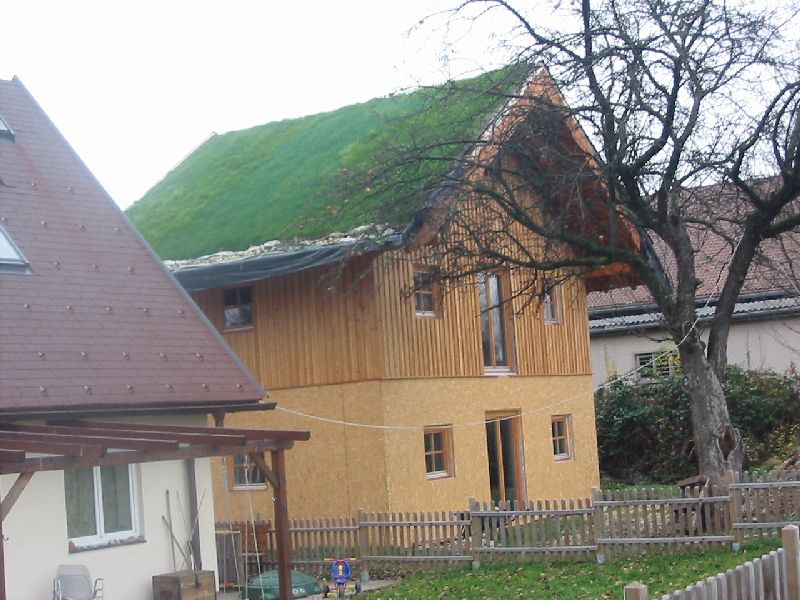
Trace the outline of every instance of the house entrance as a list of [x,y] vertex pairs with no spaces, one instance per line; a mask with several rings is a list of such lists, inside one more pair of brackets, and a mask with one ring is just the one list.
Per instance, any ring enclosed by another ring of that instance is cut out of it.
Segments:
[[504,501],[522,501],[524,494],[524,460],[522,455],[521,434],[521,420],[518,412],[486,413],[486,429],[490,487],[492,501],[496,503]]

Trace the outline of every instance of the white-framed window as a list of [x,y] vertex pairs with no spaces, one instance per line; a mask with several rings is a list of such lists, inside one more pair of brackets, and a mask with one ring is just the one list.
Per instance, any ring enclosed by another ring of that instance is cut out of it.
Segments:
[[556,285],[546,292],[542,299],[543,321],[548,324],[559,324],[562,320],[561,312],[562,308],[562,291],[560,285]]
[[253,290],[252,286],[242,286],[244,287],[228,288],[223,290],[224,316],[224,330],[228,331],[232,330],[249,328],[253,326],[253,305],[252,300]]
[[64,474],[67,526],[69,540],[77,547],[93,546],[140,537],[139,496],[138,469],[133,465],[110,465],[66,470]]
[[266,489],[266,477],[264,473],[252,459],[248,454],[236,454],[233,458],[233,489]]
[[669,376],[677,374],[679,359],[676,351],[672,350],[664,351],[635,353],[635,365],[639,379],[645,379],[656,376]]
[[567,460],[573,458],[573,443],[571,429],[571,415],[556,415],[551,417],[551,431],[553,450],[553,456],[555,460]]
[[434,479],[450,477],[454,476],[454,466],[452,452],[452,426],[430,426],[424,428],[424,445],[426,476],[429,479]]

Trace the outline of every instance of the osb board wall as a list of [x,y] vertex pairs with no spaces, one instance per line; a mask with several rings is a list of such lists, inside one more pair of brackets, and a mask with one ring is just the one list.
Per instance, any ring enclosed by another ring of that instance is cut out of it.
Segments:
[[[441,317],[417,316],[409,292],[413,283],[414,260],[409,254],[400,251],[382,254],[375,262],[375,282],[385,378],[482,376],[484,371],[481,343],[480,310],[476,286],[468,284],[450,288],[443,294]],[[562,287],[559,324],[544,323],[542,310],[537,301],[526,303],[524,298],[515,296],[511,316],[516,364],[515,371],[521,375],[590,374],[588,318],[583,284],[577,280],[568,280]],[[514,289],[521,289],[520,275],[514,275],[511,282]]]
[[[311,440],[299,443],[286,454],[289,507],[291,517],[320,517],[354,515],[358,508],[381,511],[465,509],[470,496],[487,502],[490,498],[485,424],[486,411],[520,411],[527,493],[530,498],[587,497],[599,479],[592,390],[589,376],[537,377],[503,376],[495,377],[418,379],[334,385],[275,391],[272,396],[283,408],[338,421],[389,426],[385,429],[346,427],[280,411],[227,416],[225,425],[311,430]],[[220,458],[213,463],[215,506],[218,521],[269,517],[273,515],[271,491],[234,491],[223,475]],[[455,477],[429,481],[425,474],[423,426],[452,424]],[[550,428],[551,416],[572,414],[573,460],[554,461]]]
[[[467,507],[469,496],[484,501],[490,500],[485,422],[487,412],[499,411],[520,412],[527,498],[589,497],[592,486],[600,485],[591,380],[589,376],[571,377],[539,377],[500,376],[496,377],[391,381],[382,382],[387,425],[452,425],[455,478],[426,479],[421,431],[394,430],[386,433],[387,478],[390,510],[397,511]],[[554,461],[551,433],[551,416],[571,414],[574,459]]]
[[[254,325],[251,329],[223,332],[225,338],[244,363],[269,390],[291,387],[371,380],[379,377],[381,370],[376,310],[369,259],[359,258],[351,261],[340,270],[311,269],[273,278],[260,280],[254,283]],[[223,330],[223,291],[218,288],[193,293],[194,299],[218,329]]]
[[[280,409],[298,411],[326,419],[382,426],[383,420],[379,381],[368,382],[279,390],[271,392],[271,399],[277,401],[279,409],[266,412],[235,414],[226,417],[225,426],[235,427],[311,430],[311,440],[296,443],[286,454],[286,470],[290,513],[293,517],[354,515],[359,507],[368,507],[373,510],[386,510],[386,480],[384,452],[384,430],[353,427],[311,419],[284,412]],[[214,459],[213,467],[216,520],[251,519],[251,514],[256,518],[270,518],[273,514],[271,491],[252,491],[234,490],[223,474],[221,459]]]

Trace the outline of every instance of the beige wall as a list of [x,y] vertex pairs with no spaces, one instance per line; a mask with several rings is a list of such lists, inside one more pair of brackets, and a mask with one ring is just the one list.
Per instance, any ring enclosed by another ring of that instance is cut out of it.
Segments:
[[[800,317],[744,322],[735,322],[731,327],[728,345],[728,363],[755,370],[768,369],[783,373],[793,365],[800,365]],[[663,343],[664,333],[654,330],[642,335],[625,334],[591,337],[591,356],[593,371],[592,381],[595,386],[601,385],[615,374],[624,374],[635,367],[635,354],[656,351]],[[707,339],[705,333],[702,338]]]
[[[292,518],[354,515],[358,508],[395,511],[465,509],[470,496],[489,501],[488,464],[484,421],[487,411],[518,410],[523,414],[522,428],[527,498],[586,497],[599,480],[591,382],[588,376],[521,377],[512,375],[495,377],[410,379],[325,386],[275,391],[270,398],[278,402],[279,410],[227,417],[225,425],[311,430],[311,441],[298,443],[287,454],[289,508]],[[269,490],[234,491],[224,475],[218,460],[214,471],[217,520],[272,517],[272,497]],[[427,425],[453,425],[454,477],[431,480],[426,478],[422,428]],[[554,461],[550,429],[551,415],[572,414],[573,460]],[[284,408],[334,420],[385,426],[385,429],[372,429],[322,422],[280,411]]]
[[[183,460],[141,464],[139,468],[141,499],[142,530],[145,542],[73,553],[69,553],[63,471],[40,472],[34,475],[3,523],[7,597],[11,600],[47,599],[52,597],[54,577],[59,564],[82,564],[87,566],[93,578],[105,578],[106,597],[118,600],[140,600],[152,597],[152,576],[182,569],[180,554],[176,549],[178,564],[173,567],[169,533],[161,518],[166,512],[166,492],[169,491],[175,536],[185,547],[191,535],[191,524],[183,525],[189,518],[186,464]],[[198,523],[204,569],[216,571],[216,549],[214,537],[214,508],[208,459],[196,460],[199,509]],[[0,478],[0,488],[4,496],[17,476],[5,475]],[[186,424],[202,424],[202,418],[191,417],[178,420]]]

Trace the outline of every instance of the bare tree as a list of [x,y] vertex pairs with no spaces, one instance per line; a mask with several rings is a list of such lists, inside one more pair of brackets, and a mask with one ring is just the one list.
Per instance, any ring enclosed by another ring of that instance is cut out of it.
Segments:
[[[410,231],[427,248],[441,278],[458,281],[482,271],[506,267],[528,272],[531,289],[522,291],[538,296],[566,277],[583,276],[591,287],[609,281],[644,284],[663,315],[663,325],[679,349],[691,408],[700,472],[721,483],[728,468],[740,469],[743,455],[739,439],[731,424],[721,383],[733,309],[749,270],[766,243],[782,244],[800,225],[800,69],[797,47],[795,15],[773,8],[766,10],[714,0],[585,0],[560,8],[560,31],[540,27],[527,12],[509,0],[466,0],[449,12],[449,19],[491,19],[499,11],[513,19],[514,28],[505,39],[516,44],[516,63],[535,66],[535,75],[513,94],[493,80],[485,92],[503,95],[504,110],[477,135],[416,145],[410,140],[391,146],[393,158],[371,168],[369,186],[385,188],[385,212],[415,196],[430,194],[425,214]],[[725,265],[712,291],[716,299],[705,345],[698,326],[698,274],[695,254],[709,232],[724,242],[720,259]],[[653,258],[652,242],[665,247],[672,270]],[[442,187],[441,167],[449,165]]]

